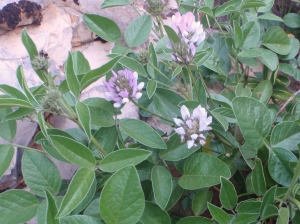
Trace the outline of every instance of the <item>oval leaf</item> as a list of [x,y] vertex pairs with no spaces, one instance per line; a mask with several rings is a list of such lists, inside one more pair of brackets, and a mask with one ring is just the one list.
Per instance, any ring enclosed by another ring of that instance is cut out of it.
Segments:
[[57,218],[61,218],[69,214],[72,210],[76,208],[79,204],[85,197],[88,193],[90,189],[93,185],[92,186],[93,181],[94,183],[95,175],[94,171],[84,167],[85,168],[80,168],[75,174],[72,179],[67,191],[66,195],[64,197],[58,212],[57,217]]
[[113,21],[105,17],[93,14],[83,14],[83,19],[86,24],[91,31],[95,33],[100,37],[105,40],[109,42],[119,43],[121,38],[121,33],[120,29],[117,24]]
[[89,141],[90,143],[91,137],[91,130],[90,126],[91,120],[90,112],[88,107],[85,103],[81,102],[78,102],[76,105],[76,110],[78,118],[79,121],[83,129],[86,134]]
[[[184,174],[179,180],[179,184],[182,188],[190,190],[199,189],[201,188],[213,186],[220,183],[220,177],[222,176],[228,178],[232,175],[229,168],[224,162],[213,156],[205,153],[197,153],[185,160],[184,169]],[[211,170],[215,170],[212,174]]]
[[225,209],[230,210],[235,206],[238,200],[237,194],[233,184],[228,180],[223,177],[221,177],[221,183],[220,196],[220,200],[222,205]]
[[203,191],[199,190],[195,195],[192,202],[192,207],[194,214],[198,216],[199,215],[203,213],[207,208],[207,202],[211,202],[213,193],[210,191]]
[[275,52],[279,54],[285,55],[289,54],[291,50],[290,41],[287,35],[284,30],[279,27],[272,27],[268,29],[263,38],[262,43],[265,46]]
[[26,222],[30,220],[36,215],[36,211],[39,205],[39,201],[35,196],[28,192],[23,190],[9,190],[2,193],[0,195],[0,223],[3,224],[22,223]]
[[[268,108],[263,104],[257,100],[251,98],[245,97],[237,97],[232,100],[233,111],[235,115],[239,125],[242,133],[245,139],[249,145],[257,148],[261,147],[264,143],[263,144],[264,139],[268,134],[271,128],[272,123],[270,114]],[[255,111],[252,109],[255,108]]]
[[61,178],[60,173],[58,169],[54,163],[48,158],[44,155],[40,153],[34,151],[26,150],[23,155],[22,160],[22,171],[24,179],[27,185],[30,189],[33,192],[37,195],[43,197],[45,196],[44,190],[47,190],[53,194],[57,194],[60,188],[61,184]]
[[104,187],[101,194],[100,199],[100,208],[101,214],[104,220],[108,224],[120,224],[137,223],[141,217],[143,213],[145,205],[143,190],[142,190],[137,172],[134,166],[130,165],[118,171],[109,178]]
[[152,20],[150,15],[143,15],[133,20],[126,29],[124,37],[126,42],[129,47],[135,47],[140,45],[145,42],[148,38],[150,34],[152,27]]
[[151,152],[146,150],[140,149],[122,149],[124,150],[119,150],[111,153],[104,158],[101,162],[99,166],[100,169],[105,172],[114,172],[126,166],[131,165],[136,165],[148,158],[151,154]]
[[160,207],[162,208],[160,209],[165,209],[170,198],[172,191],[172,177],[168,170],[165,168],[161,166],[154,166],[152,170],[151,175],[152,184],[154,195],[155,200]]
[[142,223],[161,224],[171,224],[171,220],[167,212],[163,210],[157,205],[151,202],[146,201],[145,203],[145,207],[144,212],[140,220]]
[[120,127],[124,132],[137,141],[147,146],[159,149],[165,149],[167,148],[165,143],[156,131],[153,130],[153,128],[144,122],[139,120],[133,119],[124,119],[120,121]]
[[55,148],[59,151],[61,155],[71,162],[81,167],[94,168],[95,164],[95,159],[91,151],[85,146],[72,139],[66,137],[53,135],[50,135],[50,138]]
[[13,158],[14,154],[14,150],[13,146],[9,145],[0,145],[0,179],[1,179],[3,175],[9,167]]
[[224,211],[220,208],[219,208],[212,204],[208,202],[208,208],[213,218],[218,222],[222,224],[229,223],[230,219],[230,216]]

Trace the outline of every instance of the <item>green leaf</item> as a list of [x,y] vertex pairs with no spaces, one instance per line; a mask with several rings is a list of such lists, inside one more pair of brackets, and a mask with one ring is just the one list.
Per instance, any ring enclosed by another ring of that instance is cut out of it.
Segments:
[[234,208],[237,203],[238,199],[236,191],[233,184],[228,180],[223,177],[220,177],[221,181],[220,198],[221,203],[224,208],[228,210],[230,210]]
[[293,172],[290,166],[291,161],[292,162],[296,162],[298,161],[296,156],[291,152],[284,148],[276,147],[275,147],[270,151],[269,152],[268,169],[271,176],[276,182],[284,186],[289,187],[292,179],[293,177]]
[[[161,115],[166,118],[170,120],[172,120],[179,115],[180,115],[180,110],[177,105],[181,102],[184,101],[184,98],[171,90],[166,89],[162,88],[157,88],[155,93],[153,97],[153,100],[154,112]],[[160,119],[161,122],[168,124],[170,124],[170,122]]]
[[170,41],[170,42],[175,43],[177,43],[181,41],[181,40],[178,36],[177,34],[170,26],[164,25],[164,27]]
[[265,220],[270,218],[273,217],[278,216],[278,208],[274,205],[270,205],[266,206],[266,207],[265,211],[261,217],[261,220]]
[[284,30],[279,27],[272,27],[268,29],[263,38],[262,43],[265,46],[275,52],[279,54],[286,55],[290,53],[291,49],[290,42],[288,37]]
[[208,48],[204,50],[202,50],[196,53],[194,58],[194,62],[198,67],[205,63],[211,56],[213,54],[214,50],[211,46],[210,48]]
[[94,217],[83,215],[74,215],[72,216],[68,216],[61,219],[60,218],[60,223],[63,224],[84,224],[82,223],[91,224],[104,224],[101,220]]
[[17,130],[17,125],[16,120],[12,120],[2,121],[1,120],[13,111],[12,110],[11,108],[3,108],[5,109],[0,109],[0,137],[8,141],[13,141],[14,137],[15,138]]
[[136,60],[132,58],[124,56],[125,57],[122,57],[119,61],[119,63],[131,70],[136,72],[140,75],[145,76],[143,77],[147,77],[147,74],[143,66]]
[[242,48],[245,49],[249,49],[255,47],[259,40],[260,36],[260,28],[258,23],[254,21],[251,21],[246,23],[241,27],[243,35]]
[[289,208],[283,207],[281,207],[279,211],[279,216],[277,218],[276,224],[288,224],[289,222]]
[[85,146],[72,139],[66,137],[54,135],[50,135],[50,138],[54,146],[61,154],[61,155],[74,164],[81,167],[85,167],[93,169],[95,165],[95,159],[91,151]]
[[160,158],[169,161],[178,161],[187,157],[195,152],[199,149],[199,146],[191,147],[193,148],[188,149],[187,144],[186,142],[182,142],[179,135],[175,133],[176,134],[171,135],[169,139],[166,144],[167,145],[167,149],[165,150],[160,150],[159,153]]
[[100,200],[100,208],[101,214],[104,220],[108,224],[122,224],[135,223],[142,217],[145,206],[144,195],[141,187],[140,182],[137,171],[134,166],[130,165],[118,171],[112,175],[106,183],[101,193]]
[[263,2],[265,1],[257,0],[246,0],[244,1],[243,2],[241,7],[242,9],[255,8],[260,7],[264,7],[267,5]]
[[85,197],[88,193],[90,189],[91,188],[95,178],[95,174],[94,171],[84,167],[78,170],[73,177],[69,186],[66,194],[64,197],[59,209],[59,211],[57,215],[57,218],[61,218],[67,215],[79,205],[79,204]]
[[284,63],[280,63],[279,66],[279,71],[280,71],[291,76],[294,76],[295,71],[292,65],[290,64]]
[[262,63],[266,65],[270,70],[275,71],[279,63],[277,55],[273,52],[269,50],[265,49],[260,49],[263,53],[263,55],[259,56],[258,57]]
[[266,216],[267,211],[267,207],[274,204],[276,190],[277,188],[276,184],[275,186],[271,187],[266,193],[263,198],[262,203],[260,209],[260,214],[261,218],[265,216]]
[[39,104],[35,98],[32,93],[29,89],[26,82],[24,75],[22,66],[20,64],[17,69],[16,74],[18,81],[19,84],[24,91],[26,95],[26,96],[30,103],[36,107],[40,106],[39,105]]
[[11,86],[5,84],[1,84],[0,87],[0,91],[12,97],[13,98],[21,99],[22,100],[27,101],[27,97],[19,90]]
[[[107,153],[109,153],[113,151],[117,141],[118,135],[118,134],[117,130],[115,126],[111,126],[113,127],[103,127],[98,130],[94,135],[94,137],[96,140],[102,147]],[[99,151],[99,150],[95,145],[92,141],[89,147],[92,151],[97,157],[101,157],[102,156]]]
[[30,220],[36,215],[36,211],[38,207],[39,203],[39,200],[32,194],[26,191],[22,190],[9,190],[0,194],[0,205],[1,203],[0,212],[0,223],[3,224],[15,224],[22,223],[26,222]]
[[274,15],[276,14],[270,13],[267,13],[263,14],[257,17],[259,19],[267,20],[276,21],[283,22],[282,18],[278,16]]
[[299,15],[295,13],[289,13],[284,15],[283,20],[285,25],[291,28],[299,28],[300,26],[300,15]]
[[273,148],[274,147],[281,147],[291,151],[298,151],[298,146],[297,146],[300,142],[300,126],[293,122],[282,122],[278,124],[277,124],[272,131],[271,136],[270,142]]
[[243,201],[237,205],[236,210],[238,213],[239,214],[251,213],[252,214],[259,214],[262,202],[260,201],[252,201],[248,200],[250,201]]
[[215,220],[221,224],[229,223],[230,219],[230,216],[224,211],[220,208],[219,208],[212,204],[208,202],[207,205],[208,203],[208,208],[212,216]]
[[259,216],[259,214],[247,213],[241,213],[243,214],[239,214],[235,219],[233,223],[236,224],[242,224],[257,223],[255,222]]
[[148,38],[150,34],[152,27],[152,20],[150,15],[143,15],[135,19],[130,23],[126,29],[124,36],[126,44],[130,47],[135,47],[140,45],[144,43]]
[[[193,108],[196,108],[199,104],[203,106],[201,107],[206,107],[207,105],[207,97],[205,87],[205,82],[204,84],[200,78],[196,81],[195,87],[197,87],[200,95],[200,100],[199,100],[197,95],[196,88],[193,88],[193,99],[195,100],[194,103],[196,100],[197,106]],[[180,106],[182,105],[177,105]]]
[[218,94],[210,94],[212,99],[214,100],[212,101],[214,101],[225,107],[231,108],[232,107],[232,103],[227,98],[222,95]]
[[128,135],[137,141],[147,146],[159,149],[166,149],[167,147],[165,143],[157,132],[153,130],[153,128],[146,123],[142,121],[134,119],[124,119],[120,121],[120,128]]
[[240,47],[242,45],[243,41],[243,33],[241,28],[237,22],[235,21],[233,22],[234,28],[234,43],[236,48]]
[[261,196],[265,193],[266,189],[266,184],[264,175],[263,170],[263,168],[261,160],[257,158],[256,160],[256,164],[253,170],[251,178],[253,188],[254,192],[257,196]]
[[260,82],[255,89],[254,89],[252,94],[251,97],[260,101],[261,103],[266,104],[267,104],[272,94],[272,85],[270,81],[269,80],[265,80],[261,82]]
[[53,194],[57,194],[61,186],[61,178],[60,173],[58,169],[54,163],[48,158],[44,155],[40,153],[34,151],[26,150],[23,155],[22,160],[22,171],[24,179],[27,185],[30,189],[33,192],[37,195],[43,197],[45,196],[44,190],[47,190]]
[[105,172],[114,172],[126,166],[131,165],[136,165],[140,163],[146,159],[151,155],[151,152],[141,149],[122,149],[124,150],[119,150],[111,153],[106,156],[101,162],[99,166],[100,169]]
[[91,120],[90,112],[88,107],[85,103],[81,102],[78,102],[76,105],[76,110],[78,118],[79,121],[83,129],[86,134],[89,141],[90,143],[92,137],[91,130],[90,126]]
[[[223,162],[217,158],[211,155],[204,153],[196,153],[190,157],[185,161],[184,168],[184,172],[183,176],[181,176],[179,180],[179,184],[182,188],[190,190],[198,189],[212,186],[216,185],[220,183],[220,177],[222,176],[228,179],[231,175],[230,171],[227,165]],[[214,170],[214,172],[210,171]]]
[[13,158],[14,154],[14,150],[13,146],[9,145],[5,145],[1,144],[0,147],[0,180],[4,174],[9,167]]
[[158,66],[158,64],[156,52],[152,43],[153,42],[151,42],[148,47],[149,57],[149,63],[147,65],[147,70],[150,76],[154,79],[156,78],[157,72],[153,67],[157,68]]
[[89,216],[91,216],[97,218],[102,219],[102,217],[100,213],[100,200],[101,199],[97,198],[95,199],[88,205],[83,214]]
[[0,98],[0,109],[5,108],[17,107],[26,108],[33,108],[33,107],[29,102],[22,100],[18,99],[6,98]]
[[264,3],[267,5],[263,7],[260,7],[258,10],[258,12],[268,12],[273,6],[275,0],[264,0]]
[[75,73],[73,67],[73,62],[71,53],[69,51],[67,60],[65,63],[65,69],[67,84],[69,88],[74,95],[77,99],[80,97],[80,84],[78,78]]
[[[22,35],[21,36],[22,42],[26,49],[29,55],[31,61],[35,59],[34,58],[38,56],[39,54],[38,52],[35,44],[27,33],[26,29],[25,27],[22,31]],[[47,78],[45,74],[41,71],[39,70],[35,70],[36,73],[43,82],[47,82]]]
[[216,113],[220,114],[226,118],[227,122],[232,123],[237,123],[235,116],[232,109],[227,108],[223,107],[218,107],[220,108],[217,108],[211,111],[214,112],[218,112]]
[[89,29],[103,39],[109,42],[119,43],[121,39],[121,33],[120,29],[117,24],[113,21],[105,17],[93,14],[88,14],[84,13],[83,15],[83,19]]
[[141,222],[145,224],[147,223],[156,224],[171,224],[171,220],[168,214],[165,210],[163,210],[157,205],[151,202],[146,201],[145,204],[145,208],[142,216],[140,219]]
[[71,213],[71,215],[75,215],[83,211],[93,198],[95,196],[96,186],[97,188],[97,183],[96,179],[94,179],[88,192],[84,198]]
[[134,3],[134,1],[122,0],[104,0],[100,7],[100,9],[103,9],[108,7],[121,6],[129,5]]
[[158,83],[154,80],[152,79],[148,82],[147,87],[147,95],[149,99],[152,97],[156,90],[157,84]]
[[263,55],[263,53],[264,52],[260,51],[260,49],[246,49],[248,50],[243,50],[243,51],[238,53],[237,56],[240,57],[244,57],[248,58],[257,57]]
[[160,208],[164,210],[167,205],[171,195],[172,191],[172,177],[168,170],[165,168],[161,166],[154,166],[151,173],[152,186],[155,200],[160,207]]
[[192,202],[192,209],[195,215],[198,216],[202,214],[207,208],[207,203],[210,202],[211,202],[213,194],[211,191],[207,191],[199,190],[195,195]]
[[45,120],[44,113],[43,111],[39,111],[37,115],[38,119],[38,121],[41,131],[45,138],[46,137],[48,141],[49,139],[48,140],[47,129],[47,125]]
[[[90,106],[89,101],[91,98],[89,99],[84,101],[84,103],[88,106],[90,115],[90,125],[92,129],[98,129],[101,127],[110,127],[114,125],[115,124],[114,115],[107,107],[102,107],[106,104],[103,105],[94,105],[94,103],[93,102]],[[106,99],[100,99],[99,97],[99,100],[95,100],[95,102],[97,102],[101,103],[101,101],[105,101],[107,102],[105,103],[110,105],[108,106],[112,106],[111,102],[104,100]],[[100,114],[101,116],[98,115]]]
[[221,139],[222,139],[223,142],[227,142],[228,144],[233,146],[234,147],[235,147],[239,148],[239,144],[235,139],[228,131],[224,131],[224,130],[220,125],[214,124],[210,124],[210,125],[212,128],[212,132],[216,135]]
[[212,220],[202,217],[186,217],[181,219],[175,224],[213,224],[214,222]]
[[56,203],[53,196],[49,191],[45,190],[46,199],[47,203],[46,216],[46,220],[45,220],[47,224],[60,224],[60,221],[57,219],[54,218],[56,217],[58,210],[56,204]]
[[[233,110],[239,125],[242,133],[246,141],[249,145],[257,148],[261,147],[264,143],[264,139],[268,134],[271,128],[272,123],[270,114],[268,108],[263,104],[257,100],[251,98],[243,97],[237,97],[232,100]],[[255,108],[255,111],[252,109]]]
[[169,200],[167,205],[165,209],[167,211],[169,211],[177,202],[181,197],[184,191],[185,190],[178,185],[178,181],[177,179],[173,179],[173,187],[174,187],[172,191],[172,193]]
[[85,75],[82,77],[81,82],[81,90],[83,90],[91,84],[96,81],[103,76],[109,71],[112,69],[122,56],[117,56],[105,64],[98,68],[90,71]]
[[199,10],[199,12],[203,13],[209,16],[214,17],[213,11],[209,8],[211,7],[201,7]]
[[210,111],[211,114],[216,121],[221,125],[225,132],[228,128],[228,122],[226,118],[222,115],[216,112]]
[[239,96],[250,97],[252,93],[250,88],[241,83],[238,83],[236,86],[235,91],[235,95],[239,97]]
[[86,74],[87,72],[91,70],[88,60],[85,57],[82,52],[78,51],[74,51],[76,52],[72,52],[73,69],[76,76],[78,76],[82,74]]
[[173,71],[172,76],[172,78],[174,78],[179,74],[182,72],[182,68],[183,67],[179,66]]
[[239,148],[242,155],[244,159],[248,166],[252,169],[254,168],[255,164],[252,159],[256,157],[257,151],[258,150],[253,147],[252,147],[246,143],[241,147]]

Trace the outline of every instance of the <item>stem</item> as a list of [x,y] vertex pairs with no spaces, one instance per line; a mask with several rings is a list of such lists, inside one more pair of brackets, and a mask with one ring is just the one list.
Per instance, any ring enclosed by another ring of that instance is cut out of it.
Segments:
[[244,194],[237,195],[237,197],[241,197],[253,194],[254,193],[242,193]]
[[[201,102],[201,98],[199,90],[197,86],[196,87],[196,82],[191,70],[189,66],[186,66],[187,69],[190,77],[191,77],[194,87],[196,91],[196,92],[199,102]],[[192,93],[192,88],[191,90],[191,95]]]
[[293,94],[285,103],[280,109],[277,113],[276,115],[276,119],[279,115],[291,101],[300,93],[300,90],[299,90]]
[[286,199],[289,198],[292,191],[294,187],[294,186],[298,181],[298,180],[300,173],[300,162],[299,160],[295,169],[293,177],[290,185],[283,199],[284,201],[288,200]]
[[288,199],[297,206],[300,211],[300,202],[296,199],[292,197],[288,196],[290,197]]
[[130,98],[130,101],[140,108],[141,109],[157,117],[169,122],[173,124],[175,124],[174,121],[170,120],[159,115],[147,109],[139,104],[135,101]]
[[183,91],[181,87],[177,87],[176,83],[175,83],[168,77],[153,65],[150,63],[149,64],[152,68],[160,74],[166,79],[179,89],[180,93],[181,92],[188,100],[189,98],[184,91]]
[[38,150],[33,148],[20,145],[13,143],[11,143],[11,145],[16,147],[21,148],[28,150],[35,151],[40,153],[47,154],[47,153],[41,150]]
[[156,20],[159,28],[160,34],[161,35],[160,38],[163,38],[164,36],[163,30],[162,27],[163,22],[160,17],[161,16],[156,16]]
[[201,74],[199,74],[202,84],[204,87],[207,93],[212,104],[213,109],[215,109],[214,103],[212,98],[206,85]]
[[107,156],[107,153],[106,152],[102,147],[97,141],[94,137],[95,136],[91,136],[91,140],[94,144],[104,156]]

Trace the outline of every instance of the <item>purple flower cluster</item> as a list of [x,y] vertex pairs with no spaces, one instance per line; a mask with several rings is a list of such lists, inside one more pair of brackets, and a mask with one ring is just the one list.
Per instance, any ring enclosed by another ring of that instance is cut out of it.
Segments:
[[192,61],[194,57],[196,52],[196,48],[199,44],[205,40],[205,33],[202,26],[199,21],[197,23],[195,20],[195,16],[191,12],[181,15],[178,11],[172,18],[172,27],[177,34],[181,38],[181,42],[175,43],[168,42],[167,45],[168,48],[173,49],[174,53],[171,56],[174,61],[180,64],[188,64]]
[[124,70],[118,70],[117,74],[113,71],[112,70],[113,75],[108,82],[103,82],[106,88],[105,96],[104,96],[106,100],[110,101],[114,101],[114,107],[119,107],[129,101],[130,98],[134,98],[137,100],[142,96],[142,92],[138,92],[143,88],[144,84],[143,82],[137,84],[138,79],[138,75],[137,72],[133,72],[127,69]]

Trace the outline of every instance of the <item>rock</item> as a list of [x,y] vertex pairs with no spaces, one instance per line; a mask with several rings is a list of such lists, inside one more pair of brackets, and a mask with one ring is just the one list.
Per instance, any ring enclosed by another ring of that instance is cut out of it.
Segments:
[[73,32],[72,40],[71,41],[72,47],[77,47],[83,44],[91,42],[94,40],[93,35],[93,34],[88,28],[84,22],[85,21],[81,21],[74,27]]
[[6,30],[12,30],[19,26],[22,26],[32,24],[40,25],[43,17],[41,13],[42,7],[38,4],[30,1],[22,0],[18,2],[20,3],[12,3],[8,4],[1,10],[0,11],[0,28]]

